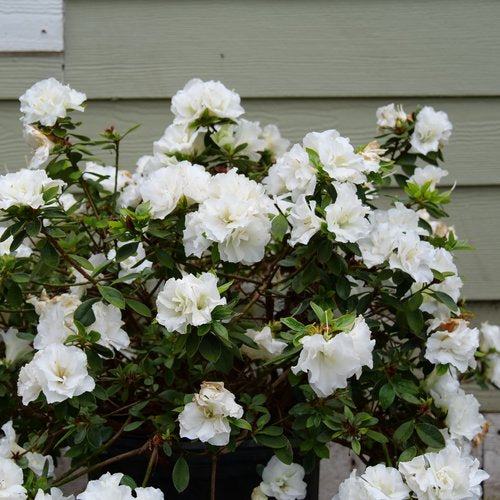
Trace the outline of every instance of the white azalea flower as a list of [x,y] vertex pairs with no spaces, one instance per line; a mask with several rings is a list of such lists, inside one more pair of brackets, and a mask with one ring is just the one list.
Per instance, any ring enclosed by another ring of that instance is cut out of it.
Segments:
[[88,331],[97,331],[101,336],[97,343],[109,349],[114,349],[119,352],[129,348],[130,340],[126,332],[121,328],[123,323],[120,309],[110,304],[105,304],[102,302],[97,302],[92,305],[92,310],[95,316],[96,320],[88,327]]
[[226,299],[220,297],[217,287],[217,277],[210,273],[203,273],[198,277],[187,275],[180,279],[171,278],[166,282],[162,291],[157,296],[157,321],[171,331],[176,331],[180,333],[185,333],[188,325],[198,326],[211,322],[211,311],[218,305],[226,304]]
[[338,333],[328,341],[322,334],[315,334],[303,337],[300,341],[303,347],[296,366],[292,367],[292,372],[296,374],[300,372],[308,373],[308,382],[319,397],[326,397],[334,393],[335,389],[347,387],[347,379],[354,375],[360,377],[362,366],[373,366],[372,353],[375,341],[370,339],[369,330],[363,318],[359,316],[351,331]]
[[304,148],[311,149],[317,152],[324,169],[333,180],[341,182],[351,182],[355,184],[361,184],[367,180],[364,173],[366,166],[362,157],[354,152],[354,149],[348,138],[341,137],[338,131],[332,129],[320,133],[316,132],[309,133],[304,137],[303,142]]
[[89,481],[85,490],[77,496],[77,500],[102,500],[106,499],[113,500],[133,500],[132,491],[130,487],[125,485],[119,485],[124,475],[121,473],[112,474],[107,472],[98,479]]
[[63,181],[50,179],[45,170],[36,170],[22,169],[15,172],[5,174],[0,176],[0,208],[5,210],[13,206],[29,206],[35,210],[45,205],[43,198],[43,193],[53,187],[58,187],[59,194],[64,185]]
[[46,126],[52,126],[56,123],[57,119],[66,117],[68,110],[84,111],[82,104],[86,99],[86,95],[71,88],[67,85],[65,85],[53,78],[49,78],[36,83],[25,92],[19,99],[21,104],[20,110],[24,115],[21,120],[26,124],[30,124],[38,122]]
[[28,353],[32,351],[31,343],[29,340],[23,339],[18,337],[18,331],[15,327],[11,327],[6,331],[0,329],[0,336],[5,346],[5,354],[4,358],[6,362],[13,363],[25,356]]
[[25,142],[33,149],[33,155],[28,166],[29,169],[37,169],[46,165],[49,159],[49,156],[55,144],[42,132],[35,127],[25,124],[23,128],[23,135]]
[[479,499],[481,495],[481,482],[487,479],[489,475],[481,469],[479,461],[458,448],[453,441],[449,440],[445,448],[437,452],[432,452],[417,456],[413,460],[406,462],[400,462],[399,469],[407,483],[419,500],[460,500]]
[[306,199],[305,195],[301,195],[293,206],[293,207],[288,217],[288,220],[292,227],[289,242],[290,246],[294,246],[298,243],[306,245],[314,234],[320,230],[322,219],[315,214],[316,205],[316,201],[312,200],[308,202]]
[[294,463],[287,465],[280,461],[277,457],[273,455],[263,470],[262,475],[262,481],[259,486],[261,490],[265,495],[281,500],[297,500],[306,498],[307,486],[304,480],[305,471],[301,465]]
[[264,150],[265,146],[265,142],[261,137],[262,131],[259,122],[252,122],[241,118],[236,124],[225,124],[219,127],[218,131],[211,135],[212,140],[220,147],[229,152],[233,152],[237,147],[246,144],[245,148],[239,151],[239,153],[247,156],[251,161],[258,161],[260,158],[260,152]]
[[194,395],[193,402],[186,404],[183,410],[179,415],[180,432],[180,436],[193,440],[198,439],[203,442],[218,446],[224,446],[229,442],[231,429],[227,417],[240,418],[243,416],[243,408],[235,402],[235,397],[231,392],[224,388],[224,382],[203,382],[199,393]]
[[431,269],[435,253],[435,249],[432,245],[425,241],[420,240],[417,234],[413,233],[407,233],[400,236],[397,241],[397,253],[391,253],[389,260],[389,267],[392,269],[400,269],[410,275],[416,281],[420,283],[429,283],[433,281],[434,277]]
[[376,466],[369,466],[360,477],[356,477],[356,469],[351,473],[350,477],[343,481],[339,488],[339,492],[332,500],[404,500],[409,499],[410,490],[404,483],[402,479],[401,474],[398,470],[378,463]]
[[65,496],[62,491],[58,488],[52,487],[48,493],[44,493],[40,488],[33,500],[73,500],[75,499],[74,495]]
[[434,364],[445,364],[449,363],[457,368],[459,372],[465,372],[469,366],[473,369],[476,365],[474,355],[479,346],[479,332],[477,328],[469,328],[467,321],[460,319],[454,319],[442,324],[439,319],[431,324],[429,331],[435,330],[427,340],[427,345],[424,357]]
[[311,164],[308,153],[298,144],[294,144],[290,150],[279,157],[274,165],[270,167],[267,177],[263,181],[267,191],[271,195],[277,196],[289,193],[293,200],[297,200],[302,195],[313,195],[316,184],[316,168]]
[[27,490],[23,487],[23,471],[16,463],[11,460],[3,458],[0,458],[0,499],[9,500],[27,500]]
[[408,179],[408,183],[414,184],[418,186],[422,186],[425,184],[430,182],[429,190],[434,190],[442,178],[448,175],[448,171],[432,165],[427,165],[424,167],[417,167],[415,170],[413,175]]
[[267,500],[268,498],[268,496],[263,493],[259,485],[252,490],[251,496],[251,500]]
[[487,368],[486,375],[491,382],[500,388],[500,354],[495,354],[490,356],[489,356]]
[[75,334],[77,330],[74,324],[73,316],[74,312],[81,303],[80,298],[74,295],[65,293],[49,299],[44,290],[40,298],[32,297],[27,300],[35,307],[36,312],[39,316],[39,321],[37,327],[37,334],[33,342],[34,349],[40,350],[54,343],[62,344],[68,336]]
[[240,106],[240,96],[236,93],[226,88],[221,82],[215,81],[203,81],[199,79],[192,79],[180,90],[172,97],[171,104],[171,110],[175,117],[174,123],[190,124],[199,118],[206,111],[210,116],[220,118],[228,118],[234,120],[244,113],[244,109]]
[[436,152],[442,145],[447,143],[453,127],[446,113],[442,111],[436,112],[431,106],[426,106],[421,109],[416,118],[415,128],[410,141],[413,148],[416,152],[426,155],[430,152]]
[[186,155],[195,155],[204,149],[202,129],[194,130],[185,124],[181,123],[174,123],[166,128],[162,137],[153,143],[153,151],[154,155],[162,154],[172,155],[178,153]]
[[277,126],[273,124],[267,124],[262,130],[261,136],[264,142],[264,149],[272,153],[275,158],[279,157],[285,153],[290,146],[290,141],[282,137],[279,130]]
[[436,369],[431,372],[425,381],[424,386],[426,390],[432,397],[436,406],[440,408],[447,408],[451,400],[455,398],[459,394],[460,388],[460,384],[457,378],[456,369],[452,367],[442,375],[438,375]]
[[407,121],[407,115],[403,109],[402,105],[396,105],[392,103],[378,108],[376,112],[377,124],[378,128],[395,128],[397,124],[398,120],[403,123]]
[[452,396],[448,402],[447,406],[448,412],[445,422],[449,430],[451,438],[459,440],[463,438],[470,440],[476,435],[481,432],[482,426],[485,421],[484,417],[479,412],[480,405],[476,398],[471,394],[467,394],[463,391],[459,390],[456,395]]
[[18,388],[18,395],[22,397],[24,406],[37,398],[40,391],[44,393],[48,403],[60,402],[93,390],[95,386],[94,380],[87,373],[87,359],[85,353],[76,347],[53,344],[36,353],[32,361],[20,369]]
[[356,189],[354,185],[350,183],[333,183],[337,194],[335,202],[327,206],[325,210],[325,216],[328,230],[335,234],[336,241],[343,242],[356,242],[368,235],[370,227],[369,222],[366,216],[370,211],[369,207],[363,205],[356,193]]
[[365,484],[366,484],[361,478],[357,476],[355,468],[351,473],[349,477],[342,482],[339,486],[339,490],[337,494],[331,500],[367,500],[370,498],[366,489]]
[[164,494],[160,489],[152,487],[138,487],[134,490],[135,494],[137,500],[164,500]]
[[269,326],[265,326],[262,330],[247,329],[245,334],[255,342],[259,347],[259,349],[255,349],[244,345],[240,348],[246,355],[252,359],[261,359],[268,360],[280,354],[284,350],[287,345],[286,342],[273,338],[272,332]]
[[487,352],[491,349],[497,350],[500,354],[500,326],[496,325],[491,325],[487,322],[482,322],[480,329],[480,347],[483,352]]
[[[234,169],[227,173],[214,175],[209,186],[210,192],[208,198],[200,204],[198,211],[187,215],[185,219],[186,226],[183,239],[186,255],[194,255],[198,257],[213,243],[217,243],[221,259],[230,262],[240,262],[244,264],[252,264],[261,260],[264,256],[265,248],[271,237],[271,224],[268,215],[276,211],[271,199],[265,194],[263,186],[239,174]],[[231,192],[231,196],[226,195]]]
[[202,165],[194,165],[185,160],[174,165],[159,168],[146,177],[146,179],[140,184],[139,190],[143,201],[149,201],[151,206],[151,213],[153,218],[162,219],[175,210],[180,200],[184,196],[188,204],[199,203],[203,201],[208,195],[208,190],[211,179],[210,175]]
[[17,438],[12,421],[8,421],[1,427],[4,437],[0,439],[0,457],[8,459],[13,459],[21,454],[28,460],[28,466],[37,476],[41,476],[44,470],[46,462],[48,462],[47,474],[49,478],[54,475],[54,463],[53,458],[49,455],[45,456],[39,453],[32,452],[28,452],[17,443]]

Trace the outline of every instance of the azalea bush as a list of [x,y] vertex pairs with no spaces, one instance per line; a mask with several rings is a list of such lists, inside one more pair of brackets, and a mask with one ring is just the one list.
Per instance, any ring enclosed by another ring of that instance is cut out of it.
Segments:
[[[453,128],[446,114],[427,106],[408,112],[393,104],[377,109],[378,140],[355,147],[336,130],[308,133],[300,144],[289,145],[275,126],[245,120],[239,96],[219,82],[192,80],[172,98],[173,122],[153,145],[153,154],[139,158],[135,170],[120,162],[120,147],[130,132],[108,128],[88,138],[79,129],[86,96],[51,78],[34,84],[20,99],[25,138],[35,149],[27,167],[0,176],[0,275],[1,379],[0,498],[66,499],[59,487],[89,472],[93,478],[78,499],[161,499],[164,493],[147,485],[160,455],[172,458],[169,473],[178,492],[189,485],[189,449],[184,443],[195,442],[212,461],[214,479],[218,458],[251,441],[273,451],[271,460],[258,466],[263,481],[256,483],[252,498],[303,499],[306,495],[304,476],[328,455],[331,441],[350,448],[367,467],[345,479],[335,499],[479,498],[485,474],[470,449],[488,430],[476,399],[461,388],[461,381],[472,380],[485,387],[500,384],[500,327],[484,323],[480,330],[468,324],[472,315],[459,295],[462,286],[453,255],[469,247],[443,219],[452,193],[436,187],[447,172],[438,166]],[[150,463],[139,485],[123,474],[104,472],[103,456],[120,437],[139,436],[140,446],[125,455],[146,455]],[[61,454],[71,460],[71,467],[54,472],[54,460]],[[210,495],[217,497],[213,478]]]

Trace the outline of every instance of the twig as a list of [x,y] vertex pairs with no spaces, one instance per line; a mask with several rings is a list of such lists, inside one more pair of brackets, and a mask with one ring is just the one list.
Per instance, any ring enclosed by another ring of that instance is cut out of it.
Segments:
[[149,481],[152,471],[157,459],[158,453],[158,447],[154,444],[153,449],[153,450],[150,457],[145,475],[143,480],[142,487],[146,487]]
[[211,500],[215,500],[216,498],[215,493],[216,495],[216,484],[217,462],[217,455],[213,453],[212,457],[211,470]]

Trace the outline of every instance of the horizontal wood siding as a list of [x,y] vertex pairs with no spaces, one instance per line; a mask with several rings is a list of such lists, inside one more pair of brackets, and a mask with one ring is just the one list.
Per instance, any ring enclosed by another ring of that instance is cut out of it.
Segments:
[[83,86],[91,97],[169,97],[192,76],[220,79],[246,97],[293,97],[447,95],[498,95],[500,76],[500,53],[498,49],[500,2],[493,0],[421,0],[415,1],[385,0],[286,0],[254,0],[246,2],[207,0],[68,0],[66,4],[66,77],[69,82]]

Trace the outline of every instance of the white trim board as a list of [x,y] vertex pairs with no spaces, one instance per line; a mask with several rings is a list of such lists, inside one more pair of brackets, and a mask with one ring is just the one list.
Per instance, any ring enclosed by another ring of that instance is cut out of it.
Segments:
[[0,0],[0,52],[60,52],[64,51],[63,26],[63,0]]

